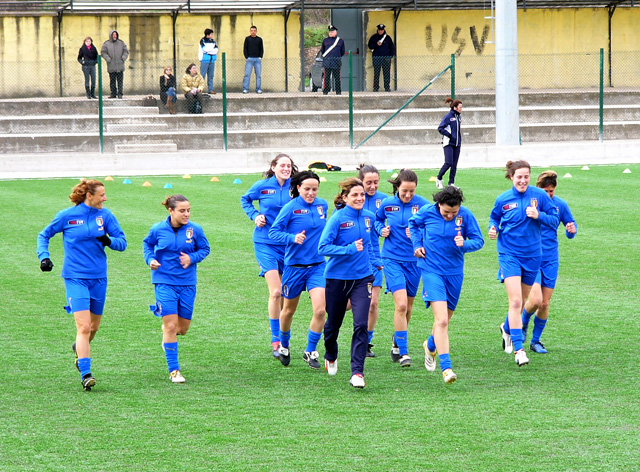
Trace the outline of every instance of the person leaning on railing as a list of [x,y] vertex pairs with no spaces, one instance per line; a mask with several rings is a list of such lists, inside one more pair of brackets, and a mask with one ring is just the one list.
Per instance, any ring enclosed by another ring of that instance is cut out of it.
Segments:
[[187,68],[181,82],[181,86],[186,98],[189,111],[192,113],[202,113],[202,94],[205,84],[204,78],[198,73],[197,66],[192,62]]

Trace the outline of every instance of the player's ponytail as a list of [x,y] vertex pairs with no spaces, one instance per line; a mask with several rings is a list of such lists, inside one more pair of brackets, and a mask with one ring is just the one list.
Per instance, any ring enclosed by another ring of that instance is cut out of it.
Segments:
[[72,193],[69,195],[69,199],[76,205],[84,202],[88,193],[95,194],[99,187],[104,187],[103,183],[97,180],[86,180],[84,179],[79,183],[72,189]]

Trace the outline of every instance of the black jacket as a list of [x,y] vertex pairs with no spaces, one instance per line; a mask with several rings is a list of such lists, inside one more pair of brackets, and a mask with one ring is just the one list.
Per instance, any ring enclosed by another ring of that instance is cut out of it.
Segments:
[[83,44],[81,48],[79,49],[79,53],[77,59],[80,64],[85,65],[94,66],[97,62],[97,57],[98,55],[97,48],[92,44],[90,49],[87,48],[86,44]]
[[159,80],[160,92],[160,97],[162,102],[166,104],[167,98],[167,92],[170,87],[176,88],[176,79],[174,75],[170,75],[165,84],[165,74],[161,75]]

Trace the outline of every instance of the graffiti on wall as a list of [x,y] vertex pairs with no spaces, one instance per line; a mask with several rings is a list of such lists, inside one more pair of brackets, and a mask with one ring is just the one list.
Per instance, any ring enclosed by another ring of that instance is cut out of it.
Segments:
[[[463,29],[457,25],[453,30],[449,38],[449,27],[445,24],[441,25],[440,39],[435,41],[439,44],[434,45],[434,34],[432,24],[427,24],[425,31],[425,42],[427,50],[433,53],[442,53],[450,40],[456,48],[454,53],[456,57],[461,55],[468,45],[468,41],[462,33]],[[475,25],[469,27],[469,34],[474,51],[478,55],[482,55],[490,32],[490,26],[485,24],[481,35],[479,38],[477,29]]]

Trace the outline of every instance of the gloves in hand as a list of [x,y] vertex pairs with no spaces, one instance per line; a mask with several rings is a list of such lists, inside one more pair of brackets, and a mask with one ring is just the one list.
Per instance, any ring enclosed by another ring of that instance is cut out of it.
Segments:
[[107,247],[110,246],[111,242],[111,240],[108,235],[104,234],[101,236],[96,238],[98,241],[102,243],[103,247]]
[[52,268],[55,266],[49,258],[46,258],[41,261],[40,266],[41,271],[46,272],[52,271]]

